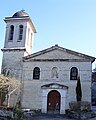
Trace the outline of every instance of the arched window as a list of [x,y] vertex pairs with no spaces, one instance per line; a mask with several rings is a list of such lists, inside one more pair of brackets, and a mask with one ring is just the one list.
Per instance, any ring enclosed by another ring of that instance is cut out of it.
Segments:
[[19,40],[22,40],[23,34],[23,25],[20,25],[19,28]]
[[53,67],[52,70],[52,78],[58,78],[58,68],[57,67]]
[[40,77],[40,68],[39,67],[35,67],[33,71],[33,79],[39,79]]
[[70,80],[77,80],[78,74],[78,69],[76,67],[72,67],[70,71]]
[[10,27],[9,36],[9,40],[13,40],[14,28],[14,26],[12,24]]

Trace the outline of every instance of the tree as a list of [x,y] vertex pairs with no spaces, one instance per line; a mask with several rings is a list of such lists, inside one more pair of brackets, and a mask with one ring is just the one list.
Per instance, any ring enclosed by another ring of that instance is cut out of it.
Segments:
[[96,71],[93,71],[92,74],[92,82],[96,82]]
[[78,120],[81,120],[81,105],[82,95],[81,84],[80,80],[80,76],[78,76],[76,89],[76,96],[78,107]]
[[95,63],[95,68],[91,71],[96,72],[96,65]]
[[[0,105],[2,105],[3,102],[5,101],[6,95],[9,98],[7,99],[7,107],[9,105],[9,99],[10,99],[10,96],[12,93],[15,92],[16,90],[19,90],[20,91],[20,86],[21,86],[21,84],[20,81],[15,79],[15,78],[10,78],[3,75],[0,75]],[[20,97],[19,95],[18,97]],[[8,96],[9,96],[9,97]]]
[[78,76],[77,84],[76,89],[76,96],[77,102],[82,100],[82,92],[81,87],[80,76]]

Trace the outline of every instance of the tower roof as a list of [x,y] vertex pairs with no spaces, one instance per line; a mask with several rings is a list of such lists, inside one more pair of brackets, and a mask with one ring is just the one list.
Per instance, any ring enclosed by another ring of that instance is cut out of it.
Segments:
[[13,14],[12,18],[18,18],[25,17],[29,17],[28,13],[25,12],[25,10],[20,10],[22,11],[19,11],[14,14]]

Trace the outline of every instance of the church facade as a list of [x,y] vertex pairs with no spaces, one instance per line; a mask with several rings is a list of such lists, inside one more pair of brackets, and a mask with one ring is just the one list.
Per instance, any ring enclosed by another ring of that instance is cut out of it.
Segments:
[[[35,53],[31,53],[32,47],[33,47],[34,33],[36,33],[36,30],[28,14],[24,11],[20,11],[15,13],[12,17],[6,17],[4,21],[6,22],[6,30],[4,48],[2,49],[3,53],[2,66],[2,71],[6,70],[11,77],[14,77],[21,81],[22,85],[22,89],[21,100],[22,108],[29,108],[33,110],[41,110],[43,114],[51,111],[52,112],[59,112],[60,114],[64,114],[65,110],[69,108],[69,102],[74,101],[76,101],[76,88],[77,80],[78,76],[80,76],[82,91],[82,100],[91,102],[91,87],[92,65],[93,61],[94,63],[95,57],[90,56],[80,53],[55,45],[51,47],[41,51]],[[10,98],[10,106],[13,106],[14,100]]]

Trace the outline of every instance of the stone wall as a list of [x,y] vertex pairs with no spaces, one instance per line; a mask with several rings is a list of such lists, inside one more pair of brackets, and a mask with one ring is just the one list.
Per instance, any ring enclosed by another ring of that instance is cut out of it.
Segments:
[[[88,62],[55,62],[33,62],[35,63],[28,62],[24,62],[23,69],[23,73],[22,77],[24,81],[23,82],[24,86],[23,103],[23,107],[25,107],[35,109],[41,109],[42,103],[42,99],[41,86],[46,84],[55,83],[61,84],[67,86],[68,86],[68,88],[66,100],[66,109],[68,109],[70,100],[71,101],[75,101],[76,99],[76,92],[75,90],[77,82],[78,81],[70,80],[70,71],[71,67],[77,67],[80,75],[81,80],[82,92],[82,98],[84,101],[88,101],[91,102],[91,64]],[[40,69],[40,80],[33,80],[33,71],[34,67],[39,67]],[[53,67],[57,67],[58,69],[58,78],[52,78],[51,75],[52,69]]]
[[11,77],[15,77],[20,80],[21,80],[21,76],[22,72],[21,73],[23,65],[22,60],[23,55],[24,57],[24,51],[22,51],[16,50],[18,51],[13,50],[11,51],[3,51],[2,67],[2,71],[4,69],[7,69],[7,72],[8,70]]

